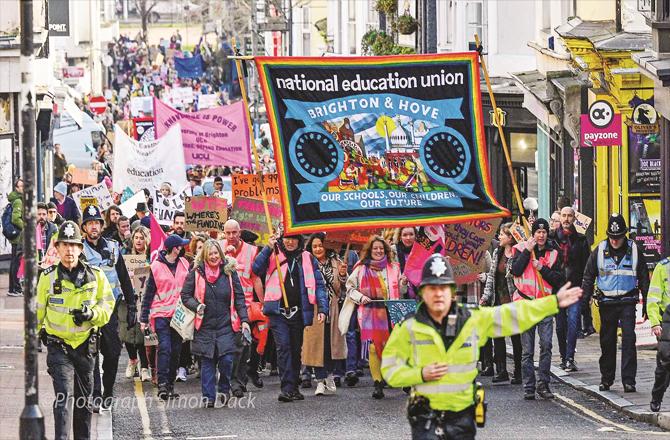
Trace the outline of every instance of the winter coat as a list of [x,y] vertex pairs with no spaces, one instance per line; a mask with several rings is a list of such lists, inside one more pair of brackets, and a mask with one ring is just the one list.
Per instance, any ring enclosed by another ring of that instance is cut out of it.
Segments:
[[[204,300],[205,310],[200,328],[194,332],[194,338],[191,344],[191,351],[193,355],[205,357],[212,360],[215,355],[220,356],[227,354],[234,354],[241,345],[241,333],[237,334],[233,331],[230,314],[231,292],[234,296],[235,308],[241,321],[249,323],[243,290],[235,268],[237,264],[231,259],[226,259],[226,265],[221,267],[219,276],[214,283],[206,282],[205,296]],[[204,263],[202,263],[193,270],[189,272],[181,292],[181,298],[184,305],[196,313],[199,303],[195,296],[195,271],[199,272],[201,276],[205,277]],[[230,291],[229,274],[232,278],[233,292]]]
[[[581,286],[583,281],[584,271],[591,252],[591,248],[585,235],[577,232],[573,225],[573,230],[569,240],[570,245],[568,252],[567,264],[563,266],[565,277],[565,282],[570,281],[572,286]],[[556,244],[556,248],[559,253],[559,257],[562,262],[563,253],[560,247],[562,234],[557,230],[549,233],[549,239],[553,240]]]
[[51,199],[56,205],[58,213],[66,220],[70,220],[79,223],[80,215],[79,211],[75,202],[70,196],[66,196],[64,199],[62,204],[58,203],[55,199]]
[[117,313],[119,324],[119,337],[122,342],[138,345],[144,345],[144,334],[141,330],[139,320],[137,322],[132,328],[128,329],[127,322],[128,324],[128,309],[124,298],[120,297],[117,301],[118,302],[117,309]]
[[[342,292],[343,284],[339,277],[339,269],[342,262],[335,258],[331,258],[331,262],[334,276],[333,289],[337,294],[329,298],[329,314],[328,323],[319,323],[315,320],[312,326],[305,327],[303,335],[302,358],[302,364],[313,367],[324,367],[324,354],[325,330],[327,325],[330,332],[330,347],[331,359],[338,360],[347,358],[347,347],[345,337],[338,331],[339,309],[339,299],[344,296]],[[317,313],[315,304],[315,313]]]
[[[496,283],[497,268],[499,263],[500,258],[504,253],[504,248],[497,247],[493,252],[492,261],[487,277],[483,295],[482,296],[482,304],[485,305],[490,306],[502,304],[501,298],[497,298],[496,293],[497,288]],[[509,295],[510,301],[516,289],[511,271],[511,264],[512,260],[511,258],[506,261],[505,281],[506,280]]]
[[23,211],[23,195],[16,191],[12,191],[8,196],[8,203],[10,203],[12,207],[12,212],[11,223],[22,232],[18,235],[15,239],[10,242],[13,244],[18,244],[22,243],[24,224],[22,215]]

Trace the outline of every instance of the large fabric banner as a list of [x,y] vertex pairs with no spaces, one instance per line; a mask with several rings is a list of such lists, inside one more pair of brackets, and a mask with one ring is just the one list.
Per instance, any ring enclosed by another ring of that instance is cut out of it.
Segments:
[[174,188],[182,188],[187,185],[180,124],[176,124],[157,141],[137,141],[131,138],[119,127],[115,124],[115,141],[113,167],[113,190],[120,193],[129,187],[133,192],[160,187],[161,183],[168,182]]
[[479,64],[475,52],[433,55],[353,58],[288,58],[260,57],[256,59],[271,128],[279,177],[286,232],[297,233],[359,228],[411,226],[460,222],[510,215],[493,194],[487,159],[480,91]]
[[156,136],[160,137],[178,122],[181,126],[184,146],[184,159],[187,164],[214,165],[219,166],[223,165],[234,166],[251,167],[251,158],[249,134],[244,104],[240,101],[230,105],[189,113],[185,113],[174,109],[160,100],[154,99],[155,117],[156,122],[155,127]]

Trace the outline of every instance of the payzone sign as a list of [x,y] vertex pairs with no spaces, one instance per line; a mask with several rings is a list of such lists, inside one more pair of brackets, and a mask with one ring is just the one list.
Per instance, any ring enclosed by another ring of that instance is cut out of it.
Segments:
[[583,147],[606,146],[614,146],[622,144],[622,121],[621,114],[616,112],[610,103],[604,100],[600,100],[593,103],[589,108],[588,114],[582,114],[580,120],[581,124],[580,135],[580,145]]

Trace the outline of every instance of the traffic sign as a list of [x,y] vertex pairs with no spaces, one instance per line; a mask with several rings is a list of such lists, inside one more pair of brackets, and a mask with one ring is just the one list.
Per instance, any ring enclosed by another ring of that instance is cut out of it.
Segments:
[[91,97],[89,104],[91,111],[99,115],[104,114],[107,108],[107,101],[104,96],[100,95]]

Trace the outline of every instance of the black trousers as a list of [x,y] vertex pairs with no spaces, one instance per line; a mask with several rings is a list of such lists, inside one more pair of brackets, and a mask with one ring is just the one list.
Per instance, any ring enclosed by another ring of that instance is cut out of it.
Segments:
[[100,353],[103,357],[102,368],[103,372],[101,381],[99,370],[100,363],[99,356],[95,356],[94,381],[93,397],[102,397],[104,388],[104,397],[112,397],[118,368],[119,359],[122,348],[122,343],[119,337],[117,311],[115,309],[110,318],[109,322],[100,329]]
[[71,346],[48,343],[47,348],[47,370],[52,379],[54,391],[56,398],[53,405],[53,409],[56,440],[67,440],[70,429],[69,425],[71,408],[73,408],[72,420],[73,436],[74,440],[86,440],[90,438],[91,418],[92,414],[89,405],[93,372],[93,357],[89,354],[88,342],[85,342],[74,350]]
[[233,367],[231,381],[231,391],[244,391],[247,383],[247,379],[246,375],[247,369],[247,362],[249,357],[250,347],[249,345],[245,345],[238,348],[234,355],[233,362]]
[[[496,367],[496,372],[498,373],[502,370],[506,370],[506,342],[504,337],[502,338],[493,338],[493,357]],[[520,375],[521,375],[521,364],[522,348],[520,335],[512,335],[511,340],[513,349],[514,371]],[[498,366],[504,367],[500,370]]]
[[193,362],[191,351],[191,341],[183,341],[182,343],[180,355],[179,360],[179,367],[188,370],[192,366]]
[[652,390],[652,401],[657,402],[662,402],[665,392],[670,384],[670,369],[662,366],[659,357],[658,352],[656,359],[657,363],[655,371],[655,379]]
[[413,440],[474,440],[476,433],[476,426],[474,418],[474,408],[472,407],[459,412],[451,413],[440,423],[434,420],[427,424],[426,420],[419,419],[419,421],[411,424]]
[[11,244],[11,258],[9,272],[9,292],[19,292],[22,290],[17,274],[19,269],[21,256],[22,256],[22,246],[21,242],[16,244]]
[[600,337],[601,355],[599,363],[602,383],[610,385],[614,383],[616,368],[617,338],[617,329],[620,323],[622,329],[621,374],[623,384],[635,385],[636,381],[637,360],[635,328],[636,312],[636,307],[634,303],[604,305],[600,303],[600,314],[601,322]]

